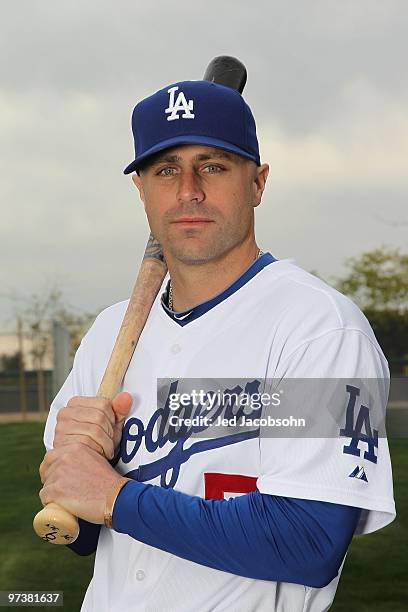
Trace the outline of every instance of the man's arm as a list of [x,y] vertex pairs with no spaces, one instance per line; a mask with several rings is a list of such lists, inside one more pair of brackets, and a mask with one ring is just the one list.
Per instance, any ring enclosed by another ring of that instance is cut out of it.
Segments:
[[[324,586],[336,576],[358,521],[359,509],[332,503],[281,497],[255,492],[230,500],[206,500],[177,491],[130,480],[123,488],[116,500],[113,515],[113,528],[147,544],[197,563],[235,574],[265,580],[293,582],[318,587]],[[41,480],[45,484],[39,495],[43,503],[55,502],[86,521],[99,525],[104,522],[105,506],[110,492],[122,478],[102,456],[83,444],[66,445],[48,452],[40,468]],[[83,529],[80,541],[87,543],[87,529]]]
[[206,500],[173,490],[132,481],[126,484],[116,500],[113,516],[113,528],[147,544],[197,563],[235,574],[262,580],[291,582],[319,588],[326,585],[336,576],[356,527],[361,509],[325,502],[280,497],[254,492],[228,500]]

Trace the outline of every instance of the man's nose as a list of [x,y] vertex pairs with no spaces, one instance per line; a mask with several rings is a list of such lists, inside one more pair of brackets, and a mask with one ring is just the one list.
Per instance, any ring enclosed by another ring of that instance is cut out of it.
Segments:
[[178,198],[180,202],[190,202],[196,200],[198,203],[203,201],[205,199],[205,195],[202,187],[200,177],[193,171],[188,171],[186,172],[181,172],[179,179],[178,188]]

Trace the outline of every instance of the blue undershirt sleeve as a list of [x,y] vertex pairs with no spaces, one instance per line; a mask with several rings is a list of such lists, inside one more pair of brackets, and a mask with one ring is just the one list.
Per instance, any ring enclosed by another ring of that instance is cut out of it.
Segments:
[[154,547],[199,564],[234,574],[257,579],[290,582],[320,588],[328,584],[337,574],[356,527],[360,513],[359,508],[326,502],[274,496],[257,491],[228,500],[206,500],[171,489],[130,481],[122,489],[115,503],[113,515],[113,529]]
[[68,545],[68,547],[79,555],[86,556],[91,554],[96,551],[101,525],[88,522],[82,519],[78,519],[80,530],[78,538],[73,543]]

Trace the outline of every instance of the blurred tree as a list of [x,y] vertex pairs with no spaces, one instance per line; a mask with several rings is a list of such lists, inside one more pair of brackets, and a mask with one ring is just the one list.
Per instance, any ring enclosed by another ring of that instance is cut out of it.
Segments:
[[98,313],[93,313],[83,312],[79,313],[68,310],[64,305],[56,311],[54,318],[55,319],[63,323],[69,331],[71,340],[71,357],[73,358],[82,338],[88,330],[96,317]]
[[408,374],[408,310],[402,312],[395,310],[384,310],[366,309],[364,312],[372,327],[376,337],[381,347],[389,362],[391,371],[396,374],[400,373]]
[[397,249],[382,247],[372,251],[364,253],[347,261],[348,273],[345,277],[336,280],[335,284],[338,290],[347,295],[360,306],[373,328],[375,334],[390,364],[391,371],[397,375],[406,372],[408,356],[408,254],[402,253]]
[[46,410],[47,404],[47,391],[45,387],[44,367],[46,356],[51,357],[52,345],[52,336],[51,329],[53,320],[57,320],[63,323],[69,330],[71,339],[71,356],[73,357],[82,337],[89,327],[95,317],[93,314],[76,312],[74,308],[67,304],[64,295],[56,282],[51,286],[45,287],[42,291],[26,296],[10,296],[17,305],[16,309],[22,322],[23,331],[31,340],[31,352],[33,359],[33,365],[37,372],[38,403],[40,411]]
[[405,313],[408,309],[408,254],[401,253],[399,249],[393,249],[382,247],[372,251],[364,253],[357,257],[348,259],[346,264],[349,269],[348,275],[341,279],[337,279],[336,285],[339,290],[350,297],[364,310],[391,310]]
[[47,355],[49,355],[51,345],[50,322],[61,301],[62,295],[61,291],[55,286],[49,290],[38,294],[33,294],[28,298],[26,298],[26,304],[22,315],[23,325],[27,330],[32,344],[31,352],[33,359],[33,365],[37,372],[37,389],[39,410],[44,413],[48,406],[46,383],[44,375],[44,362]]
[[10,354],[6,354],[0,355],[0,369],[5,372],[18,371],[20,366],[20,361],[21,357],[19,351],[14,352],[16,353]]

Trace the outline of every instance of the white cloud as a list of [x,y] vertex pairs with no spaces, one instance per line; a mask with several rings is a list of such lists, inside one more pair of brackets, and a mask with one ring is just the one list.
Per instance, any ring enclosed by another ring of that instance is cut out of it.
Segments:
[[[117,206],[118,186],[125,183],[121,170],[132,158],[129,102],[113,94],[101,98],[96,94],[73,93],[69,96],[37,91],[24,96],[14,93],[0,95],[0,126],[2,173],[5,179],[2,183],[2,212],[3,230],[16,225],[16,212],[20,212],[18,222],[30,232],[34,226],[48,225],[58,221],[64,223],[64,231],[77,230],[83,236],[86,227],[93,231],[97,228],[104,234],[115,224],[116,216],[107,227],[104,217],[104,210],[111,211]],[[82,219],[82,229],[76,221],[80,215]]]
[[296,135],[287,134],[278,123],[273,122],[261,131],[263,159],[271,163],[271,177],[276,189],[295,189],[306,186],[325,189],[329,185],[365,185],[371,187],[388,185],[393,188],[407,186],[408,180],[407,164],[408,156],[408,108],[399,101],[372,87],[372,85],[361,79],[348,84],[339,96],[338,102],[332,113],[326,115],[323,122],[314,126],[311,133]]
[[[337,269],[348,254],[383,243],[402,244],[403,231],[371,219],[370,214],[397,219],[406,214],[408,131],[408,95],[402,59],[406,45],[405,2],[312,0],[306,3],[263,0],[251,5],[233,0],[210,0],[197,11],[195,4],[171,6],[164,0],[142,5],[131,0],[114,3],[103,0],[74,0],[70,3],[20,1],[10,5],[0,27],[0,52],[3,59],[0,98],[0,234],[3,286],[36,291],[45,278],[63,278],[72,303],[93,309],[126,296],[133,281],[148,233],[145,216],[129,178],[122,175],[122,169],[133,157],[129,117],[135,101],[173,80],[198,77],[212,56],[223,53],[239,56],[248,66],[249,78],[245,94],[257,118],[263,158],[271,163],[271,182],[257,218],[260,243],[280,256],[295,255],[305,267],[315,267],[323,273]],[[390,211],[383,213],[385,200]]]

